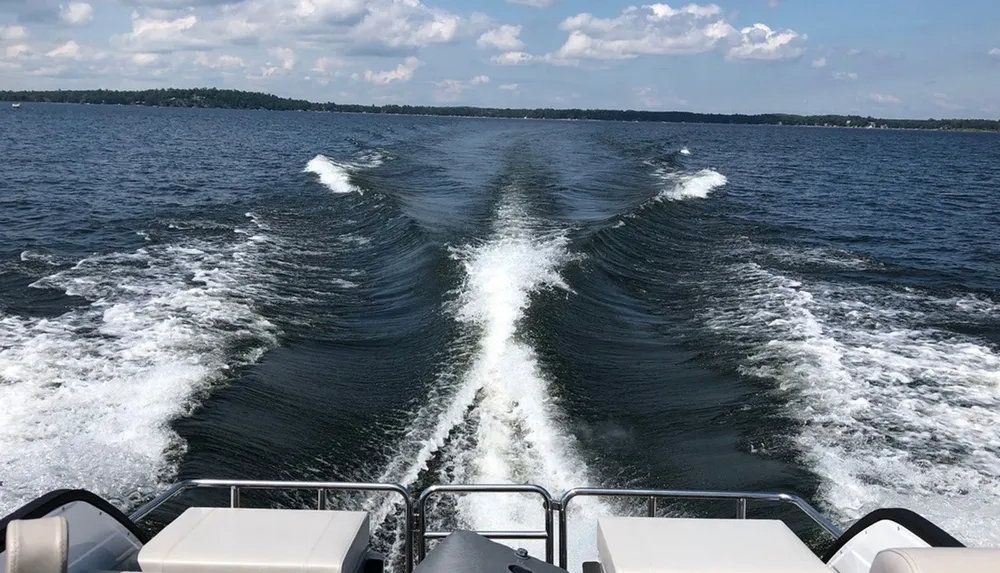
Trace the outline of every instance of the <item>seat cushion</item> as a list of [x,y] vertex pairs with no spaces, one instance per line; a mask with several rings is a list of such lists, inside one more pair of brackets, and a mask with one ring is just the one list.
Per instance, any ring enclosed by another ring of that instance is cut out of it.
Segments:
[[369,545],[369,526],[367,513],[361,512],[228,508],[189,508],[146,544],[139,552],[138,561],[143,573],[352,573],[358,568]]
[[870,569],[871,573],[1000,573],[1000,549],[958,548],[900,548],[883,550],[877,554]]
[[832,571],[781,521],[771,520],[637,518],[603,518],[598,521],[598,547],[600,558],[606,573],[692,573],[697,572],[738,573],[828,573]]

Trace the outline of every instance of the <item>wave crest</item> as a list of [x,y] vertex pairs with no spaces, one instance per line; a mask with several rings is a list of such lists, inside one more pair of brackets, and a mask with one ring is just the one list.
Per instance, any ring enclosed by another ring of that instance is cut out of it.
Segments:
[[350,177],[351,173],[356,167],[349,164],[335,161],[326,156],[319,154],[308,162],[304,171],[317,175],[321,184],[334,193],[343,194],[355,192],[361,192],[361,190],[351,182]]
[[715,189],[727,184],[728,180],[723,174],[711,169],[703,169],[693,174],[679,175],[671,175],[670,179],[675,181],[674,188],[660,193],[659,198],[668,200],[705,199]]

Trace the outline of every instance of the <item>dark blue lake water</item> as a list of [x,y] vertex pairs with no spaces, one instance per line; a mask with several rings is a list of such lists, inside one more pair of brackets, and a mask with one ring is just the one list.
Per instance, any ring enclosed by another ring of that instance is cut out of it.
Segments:
[[[129,507],[176,479],[192,477],[397,481],[416,489],[435,482],[536,482],[556,492],[580,485],[779,490],[801,494],[843,523],[881,505],[915,508],[970,544],[1000,542],[1000,193],[1000,140],[989,134],[730,126],[524,121],[26,104],[0,113],[0,515],[52,488],[84,486]],[[497,530],[542,514],[532,500],[468,500],[438,509],[447,523]],[[368,501],[387,543],[393,540],[388,501]],[[615,508],[595,503],[578,508],[582,521]]]

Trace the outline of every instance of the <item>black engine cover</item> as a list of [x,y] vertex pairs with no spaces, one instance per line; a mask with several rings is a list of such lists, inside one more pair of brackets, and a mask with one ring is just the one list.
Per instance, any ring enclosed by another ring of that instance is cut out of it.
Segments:
[[529,556],[521,557],[515,550],[469,531],[460,530],[453,533],[439,543],[414,569],[414,573],[566,573],[563,569]]

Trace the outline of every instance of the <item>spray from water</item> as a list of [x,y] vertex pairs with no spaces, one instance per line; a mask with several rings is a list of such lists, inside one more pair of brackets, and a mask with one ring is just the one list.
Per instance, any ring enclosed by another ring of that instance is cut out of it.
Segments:
[[[415,417],[437,416],[415,448],[403,448],[381,479],[397,480],[406,485],[414,483],[427,469],[431,459],[442,460],[448,469],[431,481],[450,478],[463,483],[537,483],[556,495],[570,488],[590,483],[589,471],[579,455],[572,435],[566,430],[534,349],[520,337],[519,327],[530,306],[532,294],[544,289],[569,290],[558,269],[572,258],[564,235],[540,230],[538,224],[526,215],[515,188],[511,189],[497,211],[492,236],[484,242],[454,249],[453,258],[461,263],[466,276],[451,306],[455,318],[476,333],[468,339],[469,365],[452,380],[441,382],[449,388],[449,401],[436,411],[425,405]],[[474,495],[460,498],[449,520],[462,527],[479,530],[542,529],[544,513],[537,497],[508,495]],[[573,519],[587,523],[588,527],[577,526],[571,544],[574,563],[581,561],[579,551],[594,544],[594,517],[601,512],[601,505],[585,500],[576,506]],[[542,555],[540,543],[518,542],[536,555]]]

